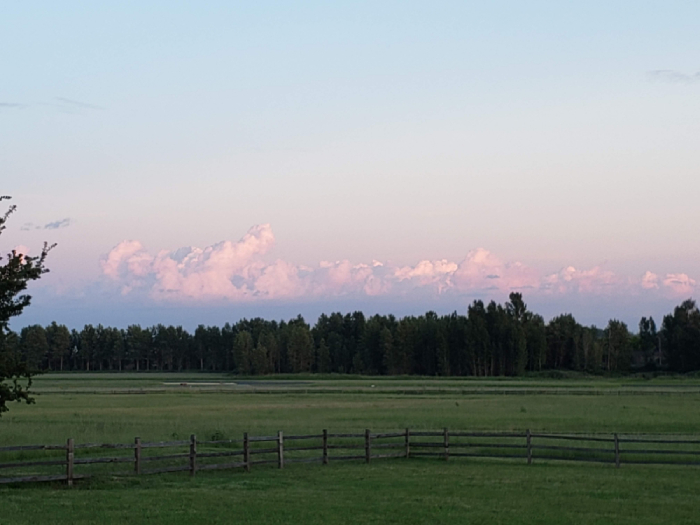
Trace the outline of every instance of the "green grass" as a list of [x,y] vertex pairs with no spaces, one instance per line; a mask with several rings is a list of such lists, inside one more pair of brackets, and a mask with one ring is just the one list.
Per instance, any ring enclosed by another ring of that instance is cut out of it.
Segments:
[[676,467],[615,469],[607,466],[573,465],[531,465],[457,461],[388,460],[370,465],[346,463],[326,467],[298,465],[281,471],[269,468],[245,474],[239,471],[202,474],[191,480],[181,474],[85,484],[72,490],[48,486],[25,487],[21,489],[0,489],[0,522],[33,525],[40,523],[69,524],[113,523],[149,524],[250,523],[271,524],[294,523],[316,524],[383,523],[391,524],[450,523],[497,524],[537,523],[624,524],[697,523],[697,507],[700,479],[696,470]]
[[574,395],[463,395],[456,393],[438,395],[358,394],[287,394],[211,393],[186,391],[161,394],[129,394],[107,395],[63,394],[38,395],[36,405],[13,405],[10,411],[0,419],[0,445],[40,443],[62,443],[70,436],[78,442],[131,442],[136,435],[145,440],[183,439],[194,433],[204,439],[216,433],[234,439],[246,431],[255,434],[266,434],[280,430],[297,433],[314,432],[326,428],[332,431],[391,430],[409,427],[413,429],[438,429],[446,426],[455,429],[556,431],[563,432],[690,433],[700,431],[700,394],[594,396]]
[[[290,433],[346,432],[411,429],[524,430],[560,432],[679,433],[700,433],[700,397],[697,379],[659,378],[653,380],[588,378],[555,381],[538,378],[522,380],[460,380],[309,377],[300,383],[285,382],[256,387],[233,385],[223,391],[216,387],[163,387],[163,382],[238,382],[236,377],[209,374],[52,374],[38,378],[36,405],[14,405],[0,420],[0,445],[63,443],[70,436],[78,443],[91,442],[131,443],[136,435],[147,441],[186,439],[194,432],[199,439],[240,438],[245,431],[254,434]],[[71,491],[58,484],[0,487],[0,523],[328,523],[697,523],[700,480],[698,467],[623,466],[619,471],[608,465],[506,461],[454,458],[447,462],[439,460],[377,460],[370,465],[348,462],[326,466],[290,464],[283,472],[271,467],[256,467],[249,475],[240,471],[202,472],[193,479],[181,474],[120,478],[107,475],[81,482]],[[580,390],[592,385],[605,395],[582,395]],[[552,392],[533,395],[530,386]],[[484,389],[465,394],[464,387]],[[650,386],[666,393],[648,393]],[[91,389],[103,394],[81,393]],[[146,393],[108,393],[117,391]]]

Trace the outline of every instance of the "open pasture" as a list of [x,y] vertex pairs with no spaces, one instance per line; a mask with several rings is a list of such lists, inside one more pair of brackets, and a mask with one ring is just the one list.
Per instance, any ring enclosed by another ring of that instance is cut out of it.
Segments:
[[[77,443],[132,443],[136,435],[145,441],[183,440],[195,433],[199,439],[240,439],[244,431],[255,435],[317,433],[324,428],[337,432],[442,429],[584,433],[657,434],[700,434],[700,398],[698,381],[671,379],[474,380],[318,378],[246,381],[231,376],[154,374],[54,374],[36,379],[37,405],[15,405],[0,421],[0,446],[34,444],[63,444],[69,436]],[[410,460],[392,459],[365,464],[291,465],[282,471],[264,465],[247,474],[240,471],[203,472],[191,480],[185,473],[131,478],[102,477],[79,483],[72,491],[58,485],[2,487],[3,523],[96,523],[100,522],[199,523],[256,522],[393,523],[463,522],[476,523],[694,523],[700,482],[699,467],[624,466],[618,470],[609,465],[508,462],[465,458],[445,461],[424,458]],[[37,501],[42,501],[42,513],[33,514]]]

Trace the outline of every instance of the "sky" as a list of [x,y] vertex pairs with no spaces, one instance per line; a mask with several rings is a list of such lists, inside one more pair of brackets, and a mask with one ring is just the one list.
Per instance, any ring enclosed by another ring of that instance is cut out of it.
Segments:
[[661,317],[700,288],[698,140],[700,133],[700,3],[693,1],[449,1],[295,2],[165,1],[3,2],[0,10],[0,189],[18,208],[0,239],[0,252],[39,253],[43,242],[58,243],[47,259],[50,272],[28,289],[34,302],[12,326],[58,321],[79,329],[85,324],[219,324],[245,317],[287,318],[301,314],[311,320],[321,312],[362,310],[368,313],[420,314],[428,310],[463,313],[474,299],[506,301],[511,291],[521,292],[530,308],[549,318],[568,311],[583,323],[604,326],[610,318],[622,319],[634,330],[641,316]]

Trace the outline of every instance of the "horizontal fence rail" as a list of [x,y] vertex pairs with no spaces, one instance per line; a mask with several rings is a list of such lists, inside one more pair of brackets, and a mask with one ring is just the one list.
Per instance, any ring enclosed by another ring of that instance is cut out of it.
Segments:
[[[198,440],[194,434],[187,440],[143,442],[137,436],[132,443],[90,443],[76,444],[69,438],[64,445],[20,445],[0,447],[0,485],[28,482],[63,481],[69,486],[76,480],[102,475],[133,475],[186,472],[193,476],[199,471],[230,469],[241,469],[249,473],[253,466],[270,464],[282,469],[289,463],[320,463],[327,466],[330,462],[354,460],[369,463],[376,459],[433,457],[445,460],[461,457],[465,458],[520,459],[531,465],[534,461],[557,461],[606,463],[619,468],[621,464],[666,465],[700,465],[700,436],[607,435],[562,434],[523,432],[452,431],[445,428],[439,431],[406,429],[402,431],[349,433],[330,433],[325,429],[319,434],[294,435],[250,436],[245,432],[241,439]],[[123,470],[123,464],[132,464],[128,471]]]

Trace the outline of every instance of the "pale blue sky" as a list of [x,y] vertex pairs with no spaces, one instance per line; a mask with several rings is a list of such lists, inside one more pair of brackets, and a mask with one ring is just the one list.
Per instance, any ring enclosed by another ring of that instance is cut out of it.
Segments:
[[[60,243],[50,260],[51,273],[35,288],[36,304],[25,320],[120,323],[138,308],[167,323],[173,306],[215,321],[235,312],[277,315],[286,311],[360,307],[379,311],[459,308],[478,295],[504,300],[510,288],[522,286],[527,301],[545,311],[571,310],[585,321],[603,324],[612,314],[634,324],[640,315],[659,314],[695,291],[700,280],[698,142],[700,134],[700,3],[687,1],[491,2],[67,2],[4,2],[0,16],[0,193],[12,195],[19,210],[1,240],[3,252],[21,244],[36,252],[44,239]],[[158,263],[134,273],[133,253],[142,260],[189,245],[204,248],[225,240],[236,242],[254,225],[270,223],[275,242],[216,274],[240,288],[244,272],[249,297],[235,291],[216,298],[199,278],[209,263],[178,269],[177,284],[165,284]],[[328,277],[318,262],[347,260],[376,270]],[[109,276],[100,261],[125,239],[139,241],[141,252],[112,252],[115,269]],[[419,262],[445,259],[461,268],[455,273],[418,273]],[[467,254],[481,246],[493,254],[487,265]],[[60,229],[36,229],[67,217],[71,224]],[[503,284],[488,288],[485,279],[498,274]],[[527,279],[511,268],[518,261],[528,269]],[[561,272],[571,265],[580,273]],[[184,282],[193,273],[198,283]]]

